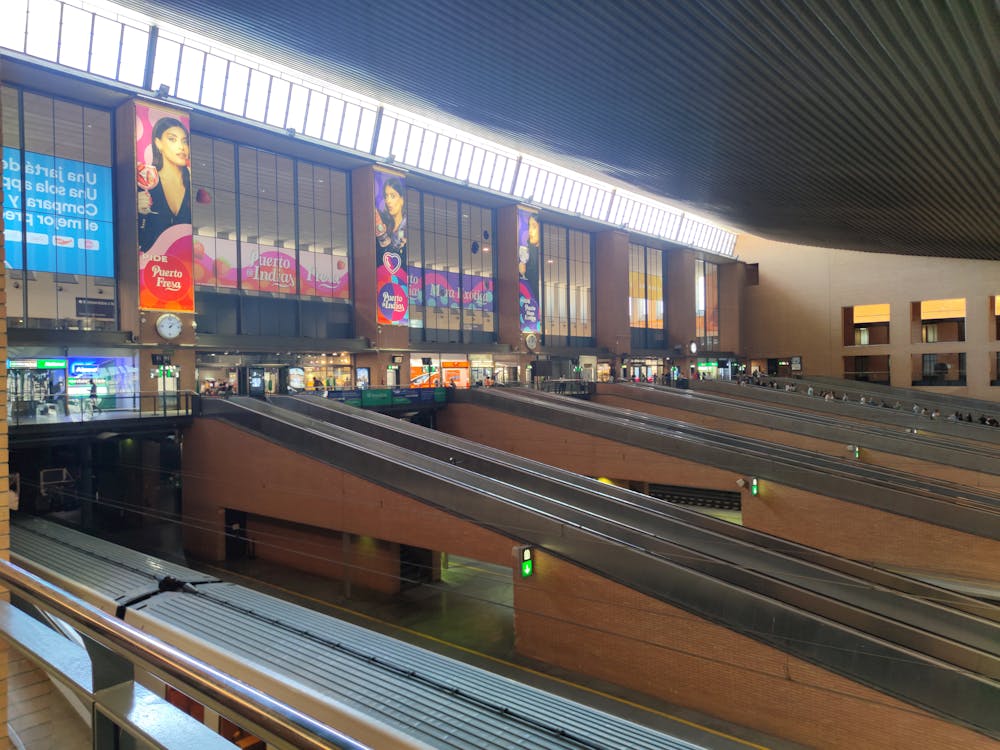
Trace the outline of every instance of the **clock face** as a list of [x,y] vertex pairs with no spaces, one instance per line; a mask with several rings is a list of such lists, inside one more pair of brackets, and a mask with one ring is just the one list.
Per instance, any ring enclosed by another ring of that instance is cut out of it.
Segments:
[[156,329],[159,335],[166,339],[173,339],[181,334],[183,326],[181,319],[177,315],[170,313],[160,315],[156,322]]
[[525,336],[525,343],[526,347],[530,350],[534,350],[537,345],[537,337],[534,333],[530,333]]

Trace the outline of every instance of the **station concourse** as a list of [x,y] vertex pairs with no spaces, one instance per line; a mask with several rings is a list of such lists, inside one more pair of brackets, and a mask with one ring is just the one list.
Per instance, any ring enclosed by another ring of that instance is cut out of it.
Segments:
[[[19,521],[46,519],[361,623],[656,727],[696,746],[837,747],[880,745],[986,746],[1000,735],[985,708],[998,689],[994,646],[1000,410],[1000,174],[996,63],[1000,24],[996,4],[978,0],[949,7],[917,0],[889,6],[823,2],[804,8],[750,7],[725,0],[644,5],[487,3],[473,9],[447,1],[382,13],[361,2],[307,8],[304,3],[20,0],[7,9],[0,35],[0,139],[3,145],[4,469],[11,485],[2,547],[15,549]],[[42,743],[50,725],[8,685],[8,730]],[[158,692],[230,740],[253,743],[233,722],[166,686]]]

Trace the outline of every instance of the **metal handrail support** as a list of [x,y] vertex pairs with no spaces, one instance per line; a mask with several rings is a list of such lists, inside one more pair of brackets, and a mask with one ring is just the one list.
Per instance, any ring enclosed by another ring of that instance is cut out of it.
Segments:
[[25,600],[69,624],[84,636],[89,647],[86,651],[7,602],[0,601],[0,636],[89,704],[93,711],[94,748],[110,748],[107,738],[116,736],[120,728],[133,731],[163,750],[232,748],[228,741],[132,680],[133,669],[150,673],[237,723],[275,748],[314,750],[370,750],[369,746],[360,743],[175,648],[95,608],[8,561],[0,560],[0,581]]

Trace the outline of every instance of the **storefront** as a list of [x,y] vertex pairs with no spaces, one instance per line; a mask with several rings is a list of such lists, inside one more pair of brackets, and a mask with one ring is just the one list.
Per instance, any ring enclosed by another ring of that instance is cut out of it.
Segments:
[[209,395],[224,395],[229,386],[235,394],[247,390],[240,385],[246,377],[246,369],[252,367],[260,369],[264,394],[279,393],[319,392],[337,389],[349,389],[355,387],[355,376],[351,354],[301,354],[283,355],[232,354],[225,352],[202,352],[197,355],[197,380],[200,394]]
[[136,358],[133,352],[109,350],[97,354],[85,353],[49,356],[46,352],[32,351],[32,356],[23,356],[25,351],[11,348],[11,357],[7,360],[8,376],[7,382],[8,414],[14,419],[64,415],[90,397],[93,388],[102,410],[125,409],[136,408],[136,396],[139,392]]
[[624,378],[635,382],[656,383],[663,383],[663,363],[661,359],[653,358],[640,358],[632,357],[627,362],[624,368],[625,372]]

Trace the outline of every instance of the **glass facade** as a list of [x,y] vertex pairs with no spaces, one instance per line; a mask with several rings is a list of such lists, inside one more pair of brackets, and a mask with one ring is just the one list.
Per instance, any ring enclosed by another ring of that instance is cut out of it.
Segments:
[[700,349],[712,351],[719,348],[719,286],[718,265],[701,259],[695,259],[696,339]]
[[542,228],[542,300],[544,341],[547,346],[592,346],[592,330],[593,286],[592,271],[591,234],[554,225],[546,224]]
[[218,139],[192,136],[196,301],[200,333],[300,336],[321,338],[353,336],[349,306],[330,303],[350,301],[349,223],[347,205],[348,181],[345,172]]
[[496,335],[494,288],[493,213],[490,209],[428,193],[407,190],[407,221],[410,228],[408,247],[411,342],[439,343],[494,343]]
[[635,243],[629,243],[629,316],[633,349],[665,347],[664,252],[659,249],[646,247]]
[[68,330],[113,330],[117,328],[112,180],[111,116],[105,111],[7,86],[3,90],[3,134],[5,247],[8,278],[7,297],[8,326]]

